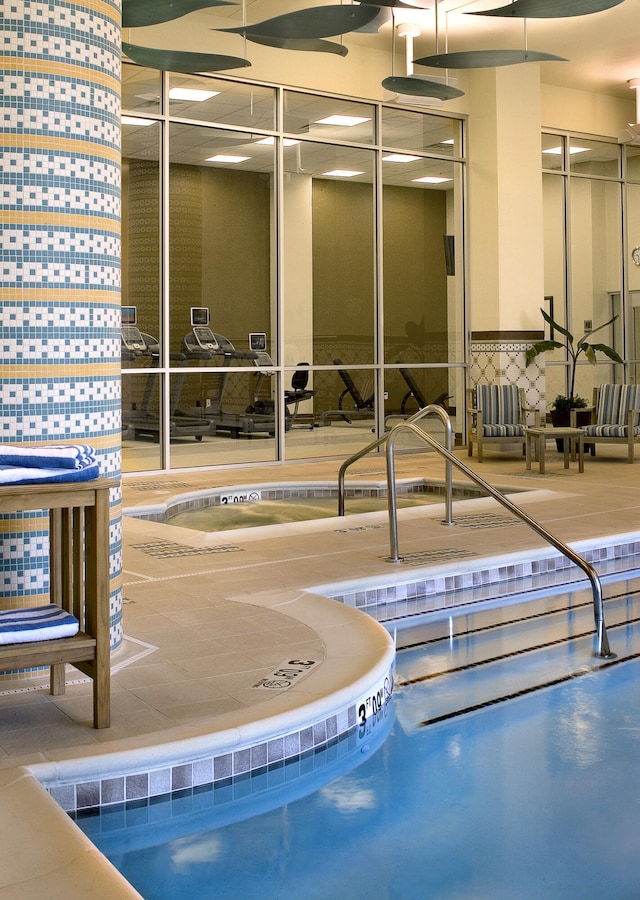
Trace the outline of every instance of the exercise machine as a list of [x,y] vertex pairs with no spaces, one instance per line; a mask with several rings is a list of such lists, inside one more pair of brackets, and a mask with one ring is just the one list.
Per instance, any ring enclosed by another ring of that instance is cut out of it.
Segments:
[[350,425],[354,419],[369,419],[375,417],[375,394],[371,389],[372,385],[371,380],[365,387],[366,399],[359,390],[349,372],[344,367],[341,359],[337,358],[333,360],[333,364],[338,367],[338,373],[345,387],[339,396],[337,410],[328,410],[322,414],[322,424],[326,424],[330,418],[340,418]]
[[[135,440],[141,437],[149,437],[156,441],[160,440],[160,415],[157,409],[159,386],[159,371],[149,371],[140,402],[132,400],[130,408],[122,408],[122,440]],[[160,347],[157,339],[149,334],[141,332],[137,324],[137,307],[127,306],[122,308],[121,333],[121,359],[123,364],[132,363],[152,370],[159,368],[160,356]],[[186,413],[179,408],[179,402],[185,375],[178,375],[171,392],[169,427],[170,438],[193,437],[199,442],[208,431],[209,425],[203,417]],[[183,354],[171,354],[171,362],[184,363],[185,358]]]
[[209,323],[209,309],[197,307],[191,310],[191,330],[183,338],[182,349],[186,359],[218,365],[219,371],[202,373],[200,377],[200,406],[196,407],[198,414],[203,416],[208,423],[208,434],[229,433],[234,437],[262,434],[275,435],[275,412],[258,413],[250,406],[243,412],[235,412],[223,406],[229,374],[227,370],[232,364],[247,361],[255,363],[259,358],[259,350],[237,350],[228,338],[211,330]]

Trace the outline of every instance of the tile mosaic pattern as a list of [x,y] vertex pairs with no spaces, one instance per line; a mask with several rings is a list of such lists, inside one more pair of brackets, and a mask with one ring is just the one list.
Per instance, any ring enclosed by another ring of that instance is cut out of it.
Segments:
[[484,383],[491,384],[512,384],[523,388],[527,407],[545,411],[545,373],[540,360],[536,360],[527,367],[525,363],[525,354],[531,343],[530,341],[483,341],[473,340],[470,347],[470,379],[472,384]]
[[[30,0],[16,4],[0,0],[4,67],[0,69],[0,265],[3,300],[0,310],[0,441],[22,444],[80,442],[91,444],[97,450],[102,474],[118,478],[121,470],[120,449],[120,14],[119,3],[99,0],[71,3]],[[45,599],[49,587],[45,514],[34,515],[5,517],[0,522],[0,606],[34,605]],[[122,640],[120,492],[113,490],[109,536],[111,552],[110,614],[113,647]]]

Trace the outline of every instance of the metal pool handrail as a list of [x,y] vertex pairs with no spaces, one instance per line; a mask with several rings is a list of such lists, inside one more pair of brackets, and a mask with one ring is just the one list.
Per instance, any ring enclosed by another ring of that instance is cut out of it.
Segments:
[[[338,516],[345,516],[345,478],[347,469],[370,452],[387,442],[392,431],[388,431],[380,438],[371,442],[355,454],[350,457],[341,465],[338,476]],[[419,410],[401,424],[413,423],[433,414],[437,414],[445,426],[446,440],[446,446],[449,453],[452,449],[452,429],[450,417],[442,407],[433,403]],[[452,470],[451,463],[446,462],[445,481],[445,501],[446,517],[442,524],[454,525],[452,518]],[[395,480],[394,482],[394,505],[395,509]],[[421,435],[425,433],[420,430]]]
[[504,495],[458,459],[428,434],[416,426],[411,419],[395,425],[387,437],[386,447],[389,517],[391,553],[390,561],[397,562],[402,560],[398,553],[397,518],[394,447],[397,436],[405,429],[410,430],[439,453],[449,465],[454,466],[487,492],[492,497],[585,572],[592,585],[596,631],[594,655],[606,659],[615,658],[616,654],[610,650],[605,624],[601,583],[596,571],[589,562],[514,504]]

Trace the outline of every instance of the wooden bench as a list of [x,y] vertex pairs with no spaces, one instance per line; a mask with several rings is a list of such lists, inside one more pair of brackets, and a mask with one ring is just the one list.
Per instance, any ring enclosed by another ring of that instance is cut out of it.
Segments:
[[13,484],[0,487],[0,513],[16,513],[33,510],[48,510],[50,555],[49,600],[76,617],[80,624],[80,631],[75,636],[39,641],[0,645],[0,672],[44,666],[50,666],[50,692],[54,695],[65,694],[65,664],[70,663],[93,680],[93,722],[96,729],[110,726],[109,526],[109,490],[118,484],[109,478],[84,482],[28,485]]

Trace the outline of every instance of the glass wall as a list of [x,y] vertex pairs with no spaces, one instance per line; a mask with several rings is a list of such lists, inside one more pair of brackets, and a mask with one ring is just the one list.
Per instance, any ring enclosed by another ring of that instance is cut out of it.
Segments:
[[628,291],[628,352],[630,360],[631,381],[640,383],[640,147],[627,145],[625,149],[626,190],[625,199],[626,227],[626,250],[624,258],[626,262],[628,273],[627,287]]
[[145,471],[343,455],[361,447],[394,416],[408,415],[426,402],[447,397],[462,410],[464,375],[463,184],[462,121],[458,118],[218,78],[155,73],[125,63],[123,72],[123,470]]
[[[623,288],[626,279],[630,287],[632,282],[623,251],[623,237],[633,220],[633,185],[627,184],[627,215],[623,214],[623,149],[619,144],[570,134],[542,134],[543,191],[545,232],[545,307],[555,320],[573,334],[575,343],[615,316],[616,321],[594,334],[593,340],[614,347],[623,358],[633,356],[628,341],[629,304],[623,302],[626,292]],[[603,383],[625,380],[625,372],[601,354],[597,354],[597,365],[594,369],[582,355],[577,371],[575,394],[591,402],[594,387]],[[562,350],[546,354],[546,394],[548,407],[558,394],[567,394],[567,363]],[[547,338],[554,338],[547,327]]]

